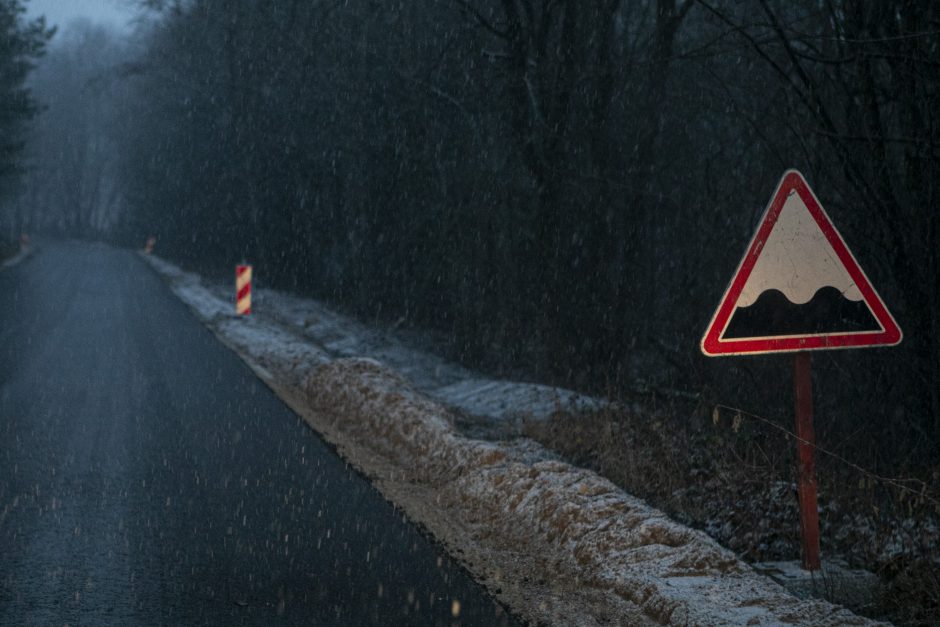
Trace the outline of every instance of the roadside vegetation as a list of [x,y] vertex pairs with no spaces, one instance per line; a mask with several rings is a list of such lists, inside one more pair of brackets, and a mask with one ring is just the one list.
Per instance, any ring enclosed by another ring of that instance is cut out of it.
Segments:
[[32,129],[30,124],[40,110],[40,106],[30,89],[27,81],[37,62],[45,52],[46,44],[54,32],[46,28],[44,19],[29,21],[24,18],[25,9],[21,0],[0,0],[0,258],[6,250],[3,241],[17,239],[21,228],[27,221],[18,199],[23,192],[22,177],[26,169],[26,148]]
[[[796,486],[796,450],[790,421],[751,415],[733,408],[719,407],[702,400],[679,400],[652,394],[627,407],[615,407],[599,412],[572,414],[560,412],[547,421],[527,422],[522,432],[572,462],[594,470],[683,523],[702,529],[750,563],[798,559],[801,551]],[[901,478],[881,476],[853,465],[836,453],[818,451],[818,466],[821,545],[824,559],[839,559],[877,574],[882,583],[877,597],[848,599],[847,603],[859,613],[903,625],[936,625],[940,620],[940,580],[937,575],[940,551],[940,466],[905,467]],[[851,447],[851,453],[866,460],[883,455],[877,442]],[[913,477],[929,477],[925,482]]]

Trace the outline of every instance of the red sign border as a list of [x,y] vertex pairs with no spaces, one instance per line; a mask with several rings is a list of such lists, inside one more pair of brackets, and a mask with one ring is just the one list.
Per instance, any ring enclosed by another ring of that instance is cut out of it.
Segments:
[[[800,172],[791,168],[784,173],[741,262],[714,315],[701,342],[701,350],[707,356],[719,356],[855,348],[899,344],[903,335],[895,320],[863,271]],[[877,331],[721,340],[721,336],[729,321],[742,290],[754,267],[787,199],[794,191],[798,194],[855,283],[883,330]]]

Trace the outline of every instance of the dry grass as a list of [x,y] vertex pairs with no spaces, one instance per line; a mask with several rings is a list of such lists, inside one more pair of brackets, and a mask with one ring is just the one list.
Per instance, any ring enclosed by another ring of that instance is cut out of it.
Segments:
[[[801,556],[795,481],[795,443],[792,438],[746,416],[704,404],[677,403],[655,406],[647,402],[629,409],[616,408],[577,416],[559,413],[547,422],[524,424],[524,433],[576,464],[596,470],[632,494],[641,497],[679,521],[705,531],[748,561],[795,560]],[[818,461],[820,520],[823,555],[840,556],[853,565],[878,573],[884,584],[883,593],[864,607],[853,608],[870,616],[908,625],[940,624],[940,547],[938,527],[940,508],[929,496],[938,493],[938,472],[919,471],[932,481],[918,484],[921,494],[906,492],[865,475],[835,459],[820,455]]]

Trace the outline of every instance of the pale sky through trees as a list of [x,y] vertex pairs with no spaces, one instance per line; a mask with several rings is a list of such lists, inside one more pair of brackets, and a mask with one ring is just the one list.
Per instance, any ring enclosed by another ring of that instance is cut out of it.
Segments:
[[132,3],[128,0],[28,0],[26,4],[29,17],[37,17],[41,15],[45,15],[49,24],[58,26],[60,30],[67,26],[72,20],[85,18],[93,22],[104,24],[120,30],[125,30],[129,29],[129,23],[136,13]]

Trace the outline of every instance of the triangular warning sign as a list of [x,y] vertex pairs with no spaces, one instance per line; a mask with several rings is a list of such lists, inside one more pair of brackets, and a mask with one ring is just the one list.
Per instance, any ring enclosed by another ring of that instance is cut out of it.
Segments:
[[702,353],[712,356],[849,348],[899,344],[903,335],[899,327],[800,173],[791,169],[784,174],[752,240],[701,342]]

